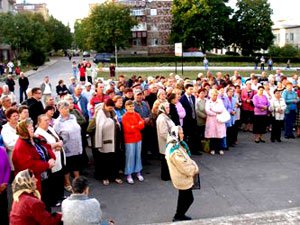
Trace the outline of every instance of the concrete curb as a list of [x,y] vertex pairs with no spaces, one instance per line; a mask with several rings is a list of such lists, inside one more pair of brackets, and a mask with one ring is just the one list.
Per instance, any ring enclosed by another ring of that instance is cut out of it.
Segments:
[[30,70],[26,72],[25,73],[26,76],[29,77],[33,75],[38,72],[40,72],[46,69],[50,66],[56,63],[57,63],[58,60],[56,59],[51,59],[42,66],[38,67],[38,69],[36,70]]
[[206,219],[195,220],[182,222],[165,223],[161,223],[151,224],[152,225],[255,225],[268,225],[273,224],[273,225],[277,224],[284,225],[296,225],[300,224],[300,207],[296,208],[293,208],[281,210],[272,211],[268,211],[264,212],[248,214],[232,216]]

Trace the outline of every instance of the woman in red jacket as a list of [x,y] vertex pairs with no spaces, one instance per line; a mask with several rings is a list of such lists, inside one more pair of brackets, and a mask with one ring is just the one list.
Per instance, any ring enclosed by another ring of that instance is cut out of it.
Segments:
[[129,100],[125,104],[126,112],[122,118],[122,123],[124,131],[124,137],[126,153],[125,168],[125,175],[127,175],[127,182],[130,184],[135,184],[131,175],[136,172],[138,180],[142,182],[144,179],[141,173],[142,168],[141,155],[141,148],[142,138],[141,131],[144,127],[144,121],[139,114],[134,111],[134,106],[133,101]]
[[13,196],[13,200],[12,209],[10,213],[10,225],[57,225],[61,223],[61,219],[62,215],[59,213],[51,214],[45,209],[45,205],[40,199],[40,194],[37,188],[37,180],[31,170],[26,169],[22,171],[17,174],[12,185]]
[[15,170],[15,174],[23,170],[28,169],[32,170],[37,180],[37,189],[42,195],[42,199],[46,205],[46,206],[51,207],[47,204],[52,200],[47,198],[49,198],[49,183],[48,177],[50,170],[55,164],[55,156],[51,149],[51,146],[47,144],[40,139],[34,137],[33,122],[30,118],[19,122],[16,128],[19,137],[14,148],[12,159]]

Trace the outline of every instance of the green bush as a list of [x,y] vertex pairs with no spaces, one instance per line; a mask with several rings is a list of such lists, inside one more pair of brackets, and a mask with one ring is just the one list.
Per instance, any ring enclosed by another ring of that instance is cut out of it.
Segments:
[[46,59],[46,56],[44,52],[40,50],[35,50],[33,51],[32,51],[28,59],[28,62],[36,66],[40,66],[44,64]]

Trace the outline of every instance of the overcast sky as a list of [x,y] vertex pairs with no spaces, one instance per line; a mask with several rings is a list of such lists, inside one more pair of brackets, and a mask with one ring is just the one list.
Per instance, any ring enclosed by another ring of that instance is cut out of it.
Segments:
[[[87,16],[88,10],[88,4],[91,3],[103,2],[103,0],[26,0],[27,3],[46,3],[48,7],[50,14],[67,25],[69,23],[72,28],[75,20],[75,19],[79,18],[83,18]],[[292,19],[297,18],[300,24],[300,15],[298,11],[299,9],[298,5],[300,0],[269,0],[271,7],[273,10],[273,17],[272,15],[273,20],[286,19]],[[234,7],[237,0],[229,0],[230,6]],[[23,3],[24,0],[17,0],[17,3]]]

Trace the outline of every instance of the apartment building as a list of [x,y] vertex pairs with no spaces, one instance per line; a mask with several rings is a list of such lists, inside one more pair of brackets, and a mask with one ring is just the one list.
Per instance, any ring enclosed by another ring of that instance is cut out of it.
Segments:
[[274,22],[276,23],[272,26],[272,31],[275,37],[274,41],[274,45],[281,47],[286,46],[284,45],[289,44],[293,45],[298,48],[299,46],[300,48],[300,23],[297,22],[299,21],[291,21],[281,20],[281,21]]
[[45,20],[47,20],[49,17],[49,11],[46,3],[35,4],[27,3],[23,3],[19,4],[15,4],[15,9],[18,13],[29,12],[38,13],[42,14]]

